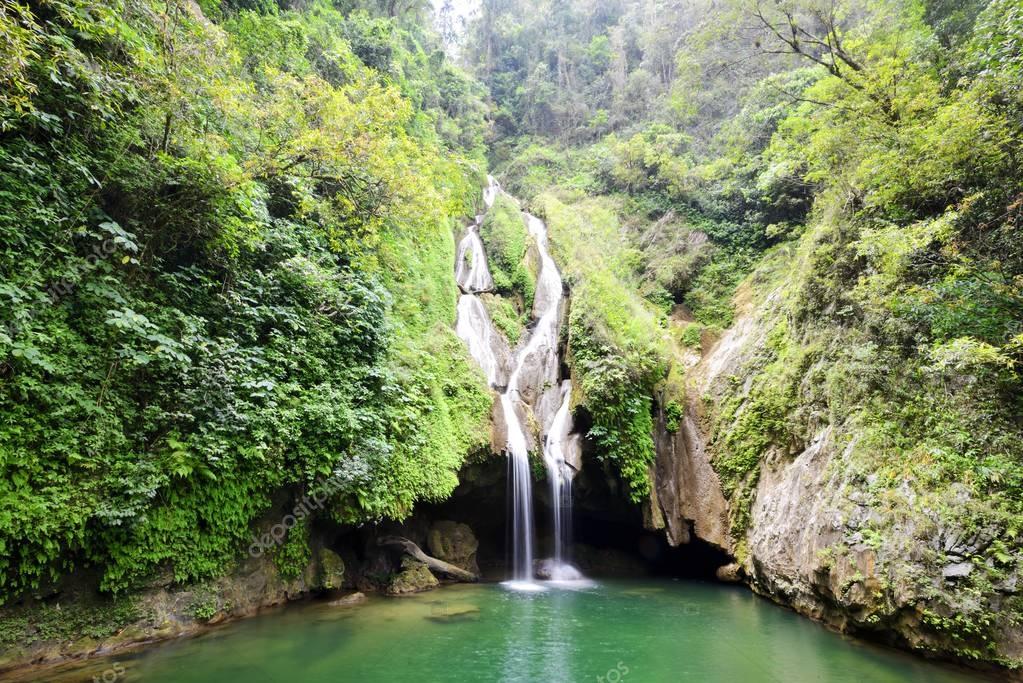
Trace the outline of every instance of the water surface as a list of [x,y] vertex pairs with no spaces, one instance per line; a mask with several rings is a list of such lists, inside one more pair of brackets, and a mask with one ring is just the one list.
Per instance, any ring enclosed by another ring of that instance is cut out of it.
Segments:
[[603,581],[585,590],[554,589],[520,594],[495,584],[461,585],[404,598],[373,597],[356,607],[330,607],[324,604],[305,605],[230,624],[196,638],[182,640],[91,664],[88,668],[43,679],[50,681],[90,680],[106,671],[110,680],[152,683],[294,683],[371,683],[500,681],[565,683],[578,681],[643,682],[757,683],[956,683],[981,679],[924,660],[843,637],[754,596],[747,589],[694,582],[670,581]]

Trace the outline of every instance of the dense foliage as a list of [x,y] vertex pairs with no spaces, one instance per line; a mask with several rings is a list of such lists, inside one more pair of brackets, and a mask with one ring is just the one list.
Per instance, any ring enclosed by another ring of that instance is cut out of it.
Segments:
[[122,590],[169,563],[179,581],[214,575],[244,547],[277,491],[300,491],[328,477],[340,484],[328,510],[340,522],[406,516],[416,500],[446,497],[465,454],[486,444],[489,400],[482,378],[451,331],[456,293],[450,277],[455,223],[474,212],[483,172],[484,109],[478,86],[448,62],[419,16],[308,1],[298,10],[263,2],[185,2],[48,0],[30,5],[0,4],[0,235],[0,597],[5,599],[84,566],[97,567],[105,590]]

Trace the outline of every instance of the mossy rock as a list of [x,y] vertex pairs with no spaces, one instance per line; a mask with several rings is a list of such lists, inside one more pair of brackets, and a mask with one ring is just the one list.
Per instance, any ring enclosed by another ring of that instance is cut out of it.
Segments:
[[319,578],[317,587],[327,590],[336,590],[342,588],[345,571],[345,565],[341,557],[333,551],[322,547],[319,552]]
[[476,554],[479,544],[472,530],[468,525],[451,521],[438,521],[432,525],[428,533],[427,538],[429,551],[433,556],[471,572],[478,574],[479,570],[476,559]]
[[402,595],[427,591],[440,584],[424,563],[405,556],[402,561],[402,570],[392,577],[385,590],[388,595]]

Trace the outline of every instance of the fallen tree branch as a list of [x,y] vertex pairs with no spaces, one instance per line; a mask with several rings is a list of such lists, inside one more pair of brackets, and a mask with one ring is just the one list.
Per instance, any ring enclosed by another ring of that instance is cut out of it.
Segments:
[[381,546],[389,545],[401,547],[404,553],[419,561],[423,562],[431,571],[442,574],[462,582],[477,582],[479,577],[475,574],[466,570],[428,555],[415,543],[405,538],[396,536],[385,536],[378,539],[377,544]]

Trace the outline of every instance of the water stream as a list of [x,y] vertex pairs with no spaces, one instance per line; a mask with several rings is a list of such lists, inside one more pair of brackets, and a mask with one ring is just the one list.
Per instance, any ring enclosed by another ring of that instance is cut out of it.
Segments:
[[[467,343],[470,353],[483,370],[491,387],[500,391],[499,401],[506,430],[512,529],[512,587],[529,591],[541,588],[534,582],[535,536],[527,425],[532,417],[542,430],[541,447],[551,487],[553,515],[553,559],[545,563],[545,578],[564,581],[581,579],[579,573],[568,562],[571,520],[571,478],[575,471],[566,458],[566,454],[577,453],[577,439],[573,434],[570,408],[571,380],[559,383],[560,365],[558,341],[564,292],[562,279],[549,250],[546,224],[535,216],[524,212],[523,217],[538,254],[540,263],[531,314],[533,325],[524,343],[514,354],[501,354],[501,335],[496,331],[479,295],[493,287],[484,246],[485,235],[480,234],[484,216],[478,216],[458,245],[455,279],[462,293],[458,306],[457,334]],[[492,177],[484,193],[484,204],[489,211],[502,189]],[[508,379],[501,391],[502,359],[503,355],[511,355]]]

